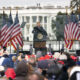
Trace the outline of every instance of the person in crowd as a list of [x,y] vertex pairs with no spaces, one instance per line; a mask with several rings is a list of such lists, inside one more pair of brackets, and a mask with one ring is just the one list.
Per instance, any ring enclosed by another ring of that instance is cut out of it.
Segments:
[[57,80],[58,75],[59,75],[61,70],[57,64],[58,63],[53,63],[55,64],[50,64],[49,69],[48,67],[47,73],[48,77],[47,75],[48,79],[49,80]]
[[34,71],[34,69],[30,63],[27,63],[28,69],[28,75],[32,74]]
[[15,71],[16,75],[16,78],[13,80],[26,80],[28,73],[28,67],[26,63],[22,61],[20,62],[19,62]]
[[17,60],[19,63],[22,59],[21,60],[21,55],[19,55],[17,56]]
[[[42,56],[44,55],[38,54],[40,55],[36,54],[36,57],[33,57],[33,55],[27,55],[28,59],[28,60],[25,59],[25,55],[22,54],[18,56],[19,57],[14,56],[10,58],[9,56],[5,54],[2,58],[0,58],[1,61],[2,59],[2,63],[0,63],[1,64],[0,66],[3,66],[4,68],[5,70],[3,71],[7,71],[8,74],[9,76],[8,75],[8,80],[80,80],[78,79],[80,75],[80,67],[77,65],[76,64],[77,59],[75,55],[71,55],[68,53],[63,53],[60,55],[53,56],[53,58],[52,58],[48,55]],[[14,63],[13,66],[14,65],[12,68],[12,62]],[[0,70],[3,69],[3,68],[0,68]],[[38,59],[38,60],[35,59],[39,58]],[[8,71],[6,70],[10,70]],[[13,74],[14,72],[14,76]],[[58,56],[58,59],[57,57]],[[14,77],[16,78],[13,78]]]
[[21,53],[18,57],[18,62],[22,62],[21,61],[26,63],[27,62],[25,58],[25,55]]
[[37,67],[37,65],[35,57],[32,57],[32,55],[29,59],[29,63],[31,64],[35,71],[36,71]]
[[69,76],[69,80],[80,80],[80,66],[75,66],[71,68],[68,74]]
[[3,48],[3,55],[7,54],[8,56],[9,54],[9,52],[8,52],[6,47],[4,45]]
[[18,63],[17,58],[18,57],[14,56],[13,55],[12,60],[14,63],[14,69],[16,69]]
[[6,76],[8,80],[12,80],[15,79],[16,75],[15,70],[12,68],[8,68],[5,72],[5,76]]
[[68,73],[72,67],[76,65],[76,62],[73,60],[71,58],[69,53],[65,53],[66,57],[67,55],[67,60],[63,62],[65,63],[58,78],[58,80],[68,80],[69,76]]
[[3,60],[2,66],[6,67],[4,68],[6,69],[10,67],[13,67],[13,62],[11,58],[8,58],[10,57],[6,54],[2,56],[5,57],[4,62]]
[[25,55],[23,53],[21,56],[21,61],[26,63],[27,61],[25,59]]
[[44,80],[44,77],[41,75],[37,73],[34,73],[30,74],[27,78],[27,80]]
[[2,66],[0,66],[0,77],[3,77],[5,72],[5,68]]
[[5,58],[5,57],[2,56],[0,59],[0,66],[1,66]]

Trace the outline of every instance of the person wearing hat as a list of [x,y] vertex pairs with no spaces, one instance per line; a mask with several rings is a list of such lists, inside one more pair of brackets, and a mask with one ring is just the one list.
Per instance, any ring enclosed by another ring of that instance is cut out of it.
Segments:
[[11,80],[15,79],[16,75],[15,70],[12,68],[8,68],[5,73],[6,77],[10,80]]

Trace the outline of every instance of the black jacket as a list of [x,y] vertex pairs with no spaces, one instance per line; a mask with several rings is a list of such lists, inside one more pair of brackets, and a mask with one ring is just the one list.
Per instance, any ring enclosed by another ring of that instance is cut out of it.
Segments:
[[38,33],[40,33],[45,36],[46,39],[47,33],[43,28],[44,27],[40,27],[36,26],[36,28],[35,26],[32,32],[34,35],[33,40],[35,41],[39,40],[37,38]]

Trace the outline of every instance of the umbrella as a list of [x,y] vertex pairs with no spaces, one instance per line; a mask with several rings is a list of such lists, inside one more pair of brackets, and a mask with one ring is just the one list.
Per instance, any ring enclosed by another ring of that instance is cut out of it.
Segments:
[[49,64],[49,60],[40,60],[42,61],[38,61],[38,68],[45,69],[47,69]]

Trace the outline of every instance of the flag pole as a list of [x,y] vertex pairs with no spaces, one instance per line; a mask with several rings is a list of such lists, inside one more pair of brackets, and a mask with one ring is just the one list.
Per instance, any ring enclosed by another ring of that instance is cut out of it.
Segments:
[[[66,17],[68,14],[68,7],[66,5],[65,10],[66,8]],[[66,47],[66,51],[67,53],[67,49]],[[64,37],[64,41],[65,42],[65,39]],[[64,43],[64,45],[66,44]]]
[[[19,54],[19,43],[17,43],[17,54]],[[16,7],[16,14],[18,14],[18,7]]]
[[[3,16],[5,16],[5,7],[3,7]],[[1,44],[1,48],[3,48],[3,41]]]
[[5,12],[4,13],[5,7],[3,7],[3,15]]
[[[10,55],[11,53],[11,35],[10,37]],[[11,12],[11,6],[10,8],[10,14]]]

